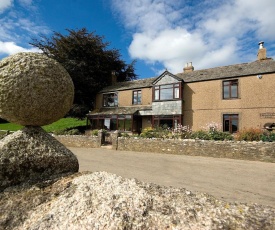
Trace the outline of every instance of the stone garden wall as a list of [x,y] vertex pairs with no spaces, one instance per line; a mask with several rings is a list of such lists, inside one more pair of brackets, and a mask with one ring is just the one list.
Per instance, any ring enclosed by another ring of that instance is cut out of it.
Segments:
[[129,151],[152,152],[170,154],[198,156],[239,159],[252,160],[264,161],[269,162],[275,162],[275,142],[255,142],[233,141],[217,141],[195,140],[187,140],[155,139],[131,138],[124,138],[120,137],[118,140],[118,144],[117,149],[123,151]]
[[[241,159],[248,160],[253,160],[269,162],[275,162],[275,142],[256,142],[234,141],[217,141],[197,140],[189,139],[191,140],[163,139],[130,138],[119,137],[116,142],[114,137],[112,143],[112,149],[116,150],[125,151],[153,152],[158,153],[197,156],[223,158]],[[67,135],[69,136],[55,136],[55,138],[68,147],[84,147],[97,148],[101,146],[101,141],[99,137],[91,136]]]

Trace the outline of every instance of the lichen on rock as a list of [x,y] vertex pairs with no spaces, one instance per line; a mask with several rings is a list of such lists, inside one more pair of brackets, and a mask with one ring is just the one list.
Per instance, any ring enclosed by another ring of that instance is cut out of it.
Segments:
[[16,185],[28,181],[43,181],[55,175],[55,176],[67,173],[71,174],[77,172],[78,172],[79,166],[78,161],[75,155],[53,137],[47,133],[40,127],[26,127],[21,130],[7,136],[0,141],[0,191],[10,186]]
[[26,189],[7,190],[0,195],[0,228],[21,230],[32,229],[121,229],[194,229],[203,230],[226,229],[250,229],[273,230],[275,225],[275,212],[274,208],[253,204],[227,203],[207,194],[196,192],[192,192],[182,188],[165,187],[142,182],[135,179],[129,179],[105,172],[89,173],[85,172],[63,178],[50,185],[44,186],[40,184]]
[[19,53],[3,59],[0,63],[0,117],[5,119],[11,122],[19,124],[24,126],[28,125],[33,126],[43,126],[54,122],[63,117],[68,112],[72,105],[74,96],[74,88],[72,80],[68,73],[59,63],[43,54],[37,53]]
[[0,191],[10,186],[33,181],[42,181],[65,174],[71,174],[77,172],[79,168],[78,161],[75,155],[55,139],[44,131],[40,126],[49,124],[63,117],[68,112],[72,105],[74,96],[74,88],[72,80],[68,73],[59,63],[43,54],[37,53],[19,53],[3,59],[0,63],[0,117],[12,122],[25,126],[23,129],[3,138],[0,142]]

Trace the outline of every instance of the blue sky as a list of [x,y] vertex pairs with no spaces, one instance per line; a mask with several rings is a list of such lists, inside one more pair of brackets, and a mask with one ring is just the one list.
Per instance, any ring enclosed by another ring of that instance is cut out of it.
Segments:
[[192,62],[195,69],[201,69],[246,62],[255,61],[259,42],[264,40],[268,57],[275,58],[275,0],[162,0],[0,0],[0,59],[17,52],[26,51],[38,51],[29,45],[32,38],[36,38],[41,34],[52,36],[52,30],[66,34],[66,29],[79,29],[85,27],[90,31],[105,37],[105,41],[110,42],[110,46],[119,49],[123,60],[129,63],[136,59],[136,72],[141,79],[156,76],[167,69],[173,73],[180,73],[187,62]]

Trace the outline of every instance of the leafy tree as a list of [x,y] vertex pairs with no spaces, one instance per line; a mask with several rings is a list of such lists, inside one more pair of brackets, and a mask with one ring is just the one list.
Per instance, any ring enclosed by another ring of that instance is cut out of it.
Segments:
[[43,53],[59,62],[69,73],[73,81],[75,88],[74,106],[68,114],[73,117],[83,118],[87,112],[93,108],[96,94],[104,87],[111,84],[111,78],[113,70],[116,75],[118,81],[128,81],[138,78],[134,71],[135,60],[130,64],[126,64],[122,59],[118,49],[108,49],[109,43],[107,42],[103,42],[104,37],[96,35],[94,32],[89,33],[85,27],[79,30],[73,30],[67,29],[69,35],[63,35],[60,33],[56,32],[50,37],[40,36],[41,40],[34,39],[30,44],[40,49]]

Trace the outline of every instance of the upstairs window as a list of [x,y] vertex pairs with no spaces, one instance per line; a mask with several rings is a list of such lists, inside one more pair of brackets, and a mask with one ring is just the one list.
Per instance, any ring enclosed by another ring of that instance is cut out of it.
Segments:
[[231,80],[227,81],[223,81],[223,99],[234,99],[238,98],[238,80]]
[[117,93],[109,93],[107,94],[103,94],[103,107],[117,107],[118,105],[118,97]]
[[132,103],[133,105],[137,105],[141,104],[141,90],[135,90],[137,91],[133,91]]
[[156,86],[154,88],[154,101],[160,101],[167,100],[180,99],[180,83],[175,83],[177,84],[171,84]]

